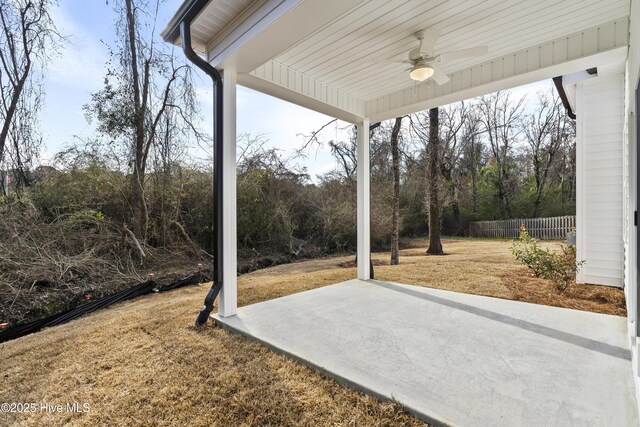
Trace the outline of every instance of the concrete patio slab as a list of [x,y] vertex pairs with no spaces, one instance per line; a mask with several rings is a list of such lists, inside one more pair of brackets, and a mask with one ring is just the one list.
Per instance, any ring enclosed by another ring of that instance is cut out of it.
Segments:
[[576,426],[638,426],[630,352],[627,343],[625,318],[378,281],[352,280],[330,286],[240,308],[237,316],[226,318],[215,317],[216,322],[229,330],[243,334],[330,376],[347,385],[385,399],[396,399],[419,418],[436,424],[462,426],[529,426],[533,425]]

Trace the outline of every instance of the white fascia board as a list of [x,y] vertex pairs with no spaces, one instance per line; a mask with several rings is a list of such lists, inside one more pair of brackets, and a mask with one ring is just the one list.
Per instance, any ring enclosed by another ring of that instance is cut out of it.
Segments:
[[626,61],[628,48],[628,16],[615,21],[540,45],[539,45],[450,74],[450,82],[441,86],[434,84],[409,88],[366,101],[364,113],[373,123],[447,104],[559,76],[594,67],[606,66],[612,64],[622,64]]
[[207,44],[207,58],[214,67],[222,69],[231,63],[240,74],[249,72],[279,55],[359,4],[363,0],[263,0],[257,6],[253,6],[238,17],[222,32]]
[[577,83],[579,81],[585,80],[591,78],[597,77],[598,74],[590,74],[585,70],[580,70],[580,71],[562,76],[562,82],[564,86],[566,86]]
[[[355,124],[362,121],[363,117],[361,114],[341,108],[331,102],[323,101],[313,96],[310,96],[302,92],[273,82],[257,76],[253,74],[238,74],[238,84],[249,88],[315,111],[338,119],[344,121]],[[355,105],[356,109],[362,110],[363,104],[360,100],[359,105]],[[322,90],[323,93],[328,93],[328,90]],[[344,94],[341,98],[351,95]]]

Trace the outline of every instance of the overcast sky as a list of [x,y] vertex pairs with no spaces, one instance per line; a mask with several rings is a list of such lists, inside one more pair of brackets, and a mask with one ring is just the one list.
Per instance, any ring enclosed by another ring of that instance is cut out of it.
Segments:
[[[60,55],[50,64],[46,86],[46,103],[41,118],[41,127],[46,145],[43,163],[47,162],[66,145],[72,143],[76,136],[86,138],[94,135],[94,127],[87,122],[82,107],[90,101],[92,93],[102,89],[108,55],[107,45],[114,45],[113,35],[114,15],[111,6],[100,0],[60,0],[60,6],[54,13],[54,18],[61,33],[68,37],[69,42]],[[270,140],[271,145],[288,152],[300,147],[304,140],[299,134],[308,134],[328,122],[332,118],[239,86],[237,107],[238,133],[263,134]],[[203,109],[202,113],[206,120],[203,126],[211,130],[211,81],[198,73],[196,80],[197,90]],[[312,176],[332,169],[335,164],[326,149],[312,152],[307,160],[303,162]],[[169,0],[162,5],[160,13],[160,31],[180,4],[182,0]],[[534,92],[541,87],[549,87],[549,82],[518,88],[517,93]],[[161,42],[159,34],[156,41]]]

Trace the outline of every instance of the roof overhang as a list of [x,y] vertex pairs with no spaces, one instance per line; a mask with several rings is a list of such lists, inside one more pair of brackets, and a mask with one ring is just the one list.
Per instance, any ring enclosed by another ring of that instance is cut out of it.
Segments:
[[[576,96],[578,84],[583,81],[601,76],[602,77],[626,72],[625,71],[625,66],[624,58],[618,58],[618,60],[613,59],[605,61],[603,65],[599,68],[595,67],[559,76],[553,78],[554,84],[558,93],[567,112],[572,119],[576,119],[578,111],[578,106]],[[619,50],[621,53],[626,51]]]
[[[532,2],[489,0],[481,2],[458,0],[366,0],[187,0],[162,34],[166,41],[180,44],[178,28],[180,20],[188,14],[195,17],[192,26],[193,47],[205,55],[212,65],[219,69],[232,68],[237,71],[239,84],[350,122],[356,122],[366,117],[373,122],[537,81],[593,68],[619,67],[627,60],[629,0],[560,0]],[[441,35],[436,44],[436,51],[457,50],[476,44],[489,45],[489,55],[480,58],[454,61],[442,67],[451,80],[440,87],[432,81],[417,83],[410,80],[403,64],[389,64],[389,60],[402,60],[416,43],[413,34],[417,30],[431,27],[441,29]]]
[[566,110],[570,118],[576,119],[576,87],[578,82],[598,76],[598,71],[596,67],[580,71],[567,75],[554,77],[553,80],[555,87]]

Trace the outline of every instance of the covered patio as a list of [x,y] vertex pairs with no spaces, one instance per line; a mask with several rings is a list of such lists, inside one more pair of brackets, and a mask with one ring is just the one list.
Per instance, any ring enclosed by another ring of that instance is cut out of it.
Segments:
[[349,281],[240,308],[236,316],[226,317],[215,316],[216,323],[233,332],[240,333],[323,373],[348,386],[383,399],[394,399],[419,418],[438,425],[470,426],[479,425],[557,425],[630,426],[638,423],[630,353],[626,336],[626,320],[620,317],[372,280],[354,280]]
[[[237,0],[186,0],[162,34],[167,43],[182,44],[188,58],[213,77],[215,90],[216,278],[204,307],[205,321],[219,292],[218,324],[246,335],[334,377],[348,385],[383,398],[397,399],[420,418],[439,424],[468,425],[638,425],[638,413],[634,385],[638,383],[638,313],[636,229],[637,156],[637,93],[640,65],[640,0],[469,1],[457,0]],[[370,280],[369,128],[375,122],[554,77],[568,112],[577,116],[577,257],[587,263],[577,282],[624,287],[627,300],[628,319]],[[237,309],[236,187],[236,88],[238,84],[357,125],[357,217],[358,251],[357,280]]]

